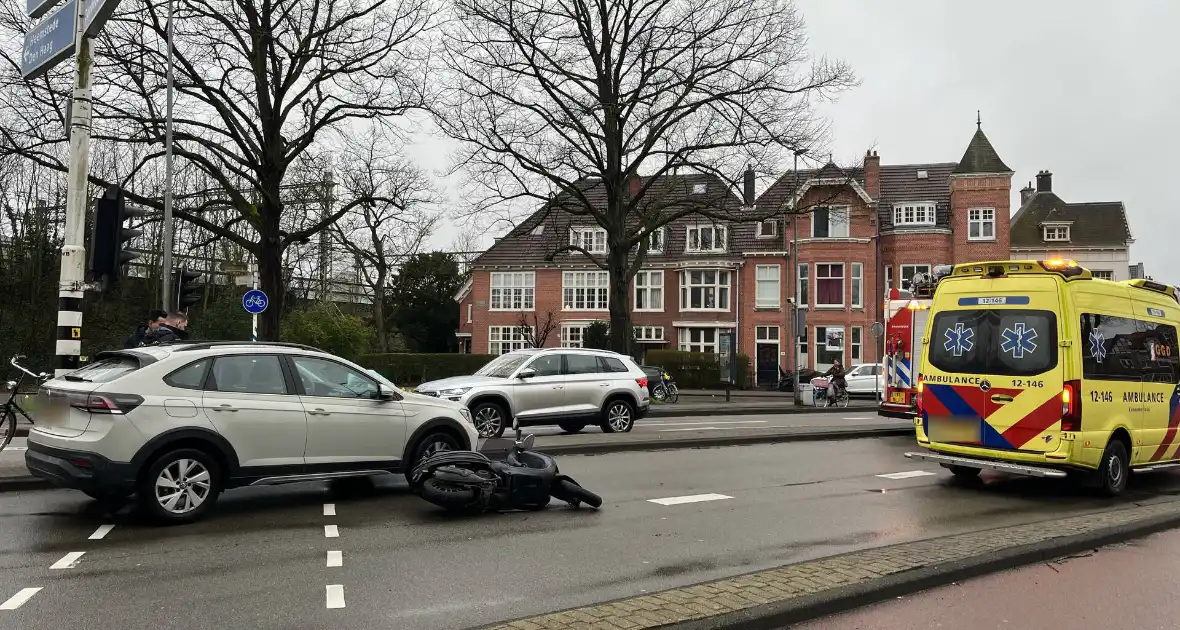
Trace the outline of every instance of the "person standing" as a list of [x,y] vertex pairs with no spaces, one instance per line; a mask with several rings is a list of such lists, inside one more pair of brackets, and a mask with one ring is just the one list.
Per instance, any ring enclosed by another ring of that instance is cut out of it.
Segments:
[[188,339],[187,327],[188,323],[188,316],[184,313],[177,310],[167,314],[163,323],[156,327],[154,331],[144,338],[143,345],[174,343]]
[[155,331],[157,327],[163,324],[168,315],[167,311],[161,310],[154,310],[150,312],[145,325],[140,325],[127,339],[124,344],[124,348],[134,348],[143,345],[144,339]]

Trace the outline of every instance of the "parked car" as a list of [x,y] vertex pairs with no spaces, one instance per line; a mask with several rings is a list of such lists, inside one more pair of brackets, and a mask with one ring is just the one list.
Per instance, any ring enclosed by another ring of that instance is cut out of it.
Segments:
[[[778,391],[794,391],[795,371],[785,371],[780,366],[780,379],[778,385]],[[809,384],[812,379],[822,375],[822,373],[809,368],[804,368],[800,370],[800,382],[805,385]]]
[[845,377],[850,395],[875,395],[879,397],[883,395],[885,388],[884,374],[882,364],[873,363],[855,365],[848,371]]
[[500,437],[515,419],[523,426],[556,425],[568,432],[577,432],[593,423],[607,433],[632,431],[635,420],[645,416],[650,406],[647,374],[629,357],[611,351],[569,348],[521,349],[501,355],[470,376],[460,376],[423,383],[415,390],[419,393],[462,403],[468,407],[473,415],[476,429],[481,437]]
[[350,477],[408,473],[417,461],[438,451],[475,449],[478,439],[470,413],[461,403],[402,392],[387,380],[348,361],[308,346],[272,343],[200,342],[154,346],[99,354],[91,364],[42,385],[25,456],[30,472],[61,487],[78,489],[100,500],[119,500],[135,494],[143,510],[160,520],[174,523],[198,520],[211,509],[222,491],[240,486],[269,485]]

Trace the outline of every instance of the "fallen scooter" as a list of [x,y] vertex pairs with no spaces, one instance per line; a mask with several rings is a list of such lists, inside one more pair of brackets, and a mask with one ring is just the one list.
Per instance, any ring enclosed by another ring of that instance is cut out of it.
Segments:
[[516,438],[503,461],[493,460],[480,451],[443,451],[422,460],[412,470],[410,483],[412,491],[423,499],[449,511],[470,514],[489,510],[544,509],[553,497],[577,509],[582,503],[598,509],[603,499],[560,472],[553,457],[532,450],[536,439],[530,434],[522,439],[520,428],[516,425]]

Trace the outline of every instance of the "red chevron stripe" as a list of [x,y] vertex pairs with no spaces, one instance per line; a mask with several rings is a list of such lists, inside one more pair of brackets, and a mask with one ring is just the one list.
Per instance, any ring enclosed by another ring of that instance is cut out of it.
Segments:
[[1150,459],[1150,461],[1156,461],[1160,460],[1172,445],[1176,437],[1178,429],[1180,429],[1180,407],[1173,411],[1169,421],[1168,428],[1162,442]]
[[1061,420],[1061,401],[1055,396],[1050,398],[1039,407],[1018,422],[1012,425],[1002,433],[1003,437],[1011,443],[1013,447],[1019,449],[1046,430]]

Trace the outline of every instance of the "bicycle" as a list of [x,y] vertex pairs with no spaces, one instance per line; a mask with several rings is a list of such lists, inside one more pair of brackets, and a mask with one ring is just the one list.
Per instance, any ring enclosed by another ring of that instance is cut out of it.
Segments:
[[656,401],[674,403],[678,401],[679,394],[678,389],[669,374],[662,372],[661,379],[654,387],[651,391],[651,395]]
[[16,381],[8,381],[7,386],[10,391],[10,395],[3,407],[3,411],[0,417],[0,451],[4,450],[15,436],[18,419],[17,414],[25,418],[29,423],[33,422],[32,417],[18,404],[17,397],[20,393],[20,387],[24,382],[26,378],[32,378],[40,385],[52,377],[47,373],[35,373],[20,365],[19,361],[26,357],[18,355],[11,358],[10,364],[21,373]]

